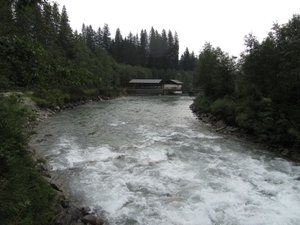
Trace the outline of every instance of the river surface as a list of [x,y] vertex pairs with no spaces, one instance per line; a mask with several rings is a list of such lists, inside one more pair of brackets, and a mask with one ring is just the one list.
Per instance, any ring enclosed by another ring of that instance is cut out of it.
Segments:
[[187,97],[155,96],[157,97],[124,97],[108,101],[96,102],[81,106],[75,109],[62,112],[49,119],[37,127],[37,134],[32,137],[31,145],[42,153],[50,164],[53,173],[64,181],[65,188],[79,205],[92,206],[104,215],[110,224],[135,225],[215,225],[219,224],[238,225],[275,225],[300,224],[300,181],[295,180],[300,176],[300,165],[277,157],[267,152],[263,152],[259,146],[210,132],[204,124],[196,118],[189,108],[194,99]]

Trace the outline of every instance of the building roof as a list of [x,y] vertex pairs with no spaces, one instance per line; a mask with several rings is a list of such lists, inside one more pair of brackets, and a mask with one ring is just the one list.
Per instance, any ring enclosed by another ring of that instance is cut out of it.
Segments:
[[166,82],[170,81],[177,84],[183,84],[183,82],[176,80],[171,79],[167,81]]
[[128,83],[133,84],[160,84],[162,80],[163,79],[133,79]]
[[178,85],[180,85],[184,83],[178,80],[170,79],[163,82],[163,80],[161,79],[133,79],[128,83],[133,84],[153,84],[170,83],[174,83]]

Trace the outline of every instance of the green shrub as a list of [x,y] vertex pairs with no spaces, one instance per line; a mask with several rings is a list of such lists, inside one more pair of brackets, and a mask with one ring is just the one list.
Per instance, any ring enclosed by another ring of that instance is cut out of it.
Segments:
[[227,124],[234,125],[235,123],[235,117],[236,113],[235,110],[236,106],[234,102],[231,100],[221,99],[219,99],[212,103],[211,107],[211,111],[213,115],[220,119],[224,120]]
[[84,95],[88,97],[89,98],[97,97],[99,94],[99,90],[95,88],[91,89],[85,89],[84,91]]
[[126,90],[122,88],[112,87],[110,87],[105,89],[99,90],[100,95],[102,96],[109,97],[113,97],[123,95],[126,93]]
[[69,93],[70,99],[71,102],[75,102],[79,101],[84,100],[85,96],[85,93],[83,88],[77,87],[71,87],[67,89],[68,93]]
[[70,94],[67,93],[62,91],[63,90],[55,89],[48,90],[44,89],[39,89],[35,90],[33,95],[32,98],[36,103],[39,107],[46,108],[53,108],[57,106],[61,106],[70,101]]
[[246,113],[238,113],[235,119],[237,125],[242,128],[246,129],[248,132],[252,133],[253,129],[253,120],[252,116]]
[[210,111],[211,101],[203,94],[198,94],[195,99],[194,102],[194,107],[198,110],[204,112],[208,112]]

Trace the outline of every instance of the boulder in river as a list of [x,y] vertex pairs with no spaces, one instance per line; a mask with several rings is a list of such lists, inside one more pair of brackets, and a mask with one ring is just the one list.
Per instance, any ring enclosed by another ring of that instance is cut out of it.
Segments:
[[86,225],[88,224],[95,225],[103,225],[104,223],[104,221],[96,216],[94,215],[87,215],[82,218],[82,222]]
[[286,156],[290,154],[290,150],[288,149],[284,149],[281,153],[281,155]]

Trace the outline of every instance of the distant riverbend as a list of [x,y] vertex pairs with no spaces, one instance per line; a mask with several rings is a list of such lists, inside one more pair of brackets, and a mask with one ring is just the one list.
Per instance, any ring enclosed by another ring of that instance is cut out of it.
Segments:
[[75,109],[63,111],[37,126],[37,134],[32,137],[30,145],[46,158],[51,168],[51,175],[63,181],[63,188],[78,206],[92,206],[97,214],[111,224],[146,225],[160,224],[169,225],[198,225],[234,224],[238,225],[267,224],[277,225],[288,224],[300,224],[300,184],[298,179],[300,175],[300,163],[290,162],[263,150],[257,145],[210,132],[189,108],[193,101],[191,97],[169,96],[155,96],[151,97],[124,97],[108,101],[96,102],[80,106]]

